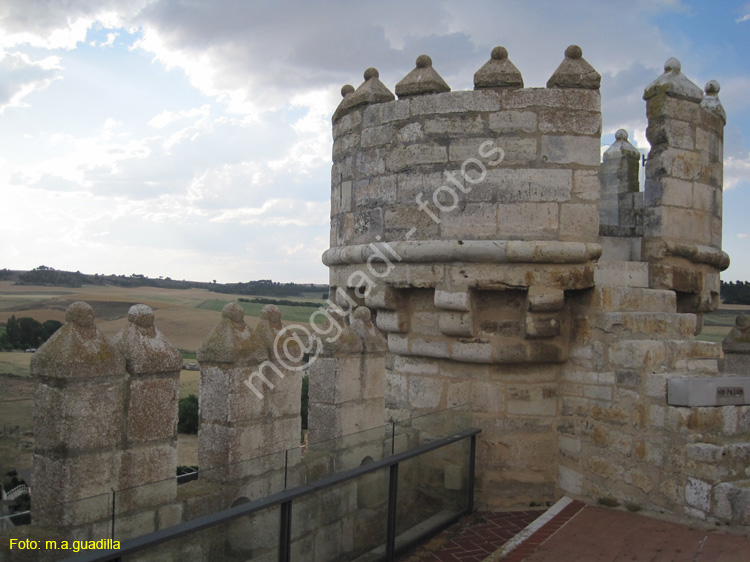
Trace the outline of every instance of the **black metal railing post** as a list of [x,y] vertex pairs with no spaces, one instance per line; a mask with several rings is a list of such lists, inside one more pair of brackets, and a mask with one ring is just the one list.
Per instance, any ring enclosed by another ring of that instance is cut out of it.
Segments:
[[391,455],[395,454],[395,429],[396,423],[394,420],[392,423],[392,446]]
[[112,514],[111,531],[111,536],[112,540],[115,540],[115,529],[116,507],[116,491],[112,489],[112,509],[111,516]]
[[468,486],[468,513],[472,513],[474,509],[475,475],[476,451],[476,434],[473,434],[470,439],[469,477]]
[[289,451],[287,448],[285,451],[285,456],[284,477],[284,490],[288,489],[287,488],[288,478],[288,455]]
[[278,558],[279,562],[291,562],[291,539],[292,505],[292,501],[290,500],[280,504],[280,521],[279,544],[279,549]]
[[399,464],[392,464],[389,470],[389,487],[386,538],[386,562],[393,562],[395,554],[396,522],[397,508],[398,474],[398,470]]

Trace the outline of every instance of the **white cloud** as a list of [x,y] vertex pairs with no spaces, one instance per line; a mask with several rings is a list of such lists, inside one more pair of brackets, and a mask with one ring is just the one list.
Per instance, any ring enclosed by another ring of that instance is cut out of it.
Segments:
[[729,157],[724,159],[724,190],[732,189],[743,183],[750,185],[750,150],[741,156],[737,157]]
[[96,47],[96,46],[103,47],[110,47],[114,45],[115,39],[121,34],[117,33],[107,33],[107,40],[102,42],[92,41],[91,40],[90,45]]
[[48,49],[74,49],[79,42],[85,41],[88,30],[97,23],[105,28],[134,27],[127,22],[153,0],[77,0],[62,2],[40,2],[24,0],[5,0],[0,5],[0,46],[26,45]]
[[41,90],[60,77],[61,66],[59,57],[50,56],[40,60],[33,60],[26,54],[19,52],[7,52],[0,48],[0,115],[9,107],[20,107],[28,104],[23,100],[36,90]]
[[223,211],[210,221],[219,223],[234,222],[242,224],[257,224],[263,226],[281,226],[290,225],[303,226],[324,225],[328,223],[330,212],[330,205],[328,201],[322,202],[315,202],[295,200],[286,198],[275,198],[265,201],[261,207],[232,209]]
[[739,233],[741,234],[737,234],[737,237],[741,239],[748,239],[750,238],[750,234],[744,233]]
[[208,117],[210,110],[210,105],[205,105],[199,108],[194,108],[189,110],[177,111],[164,110],[148,122],[148,125],[154,128],[160,129],[177,121],[199,117]]

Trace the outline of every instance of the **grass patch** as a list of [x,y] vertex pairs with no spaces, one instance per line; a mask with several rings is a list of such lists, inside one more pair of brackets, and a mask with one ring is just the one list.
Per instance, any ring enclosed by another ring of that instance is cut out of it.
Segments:
[[743,311],[721,309],[713,312],[704,314],[704,326],[718,326],[733,327],[735,324],[736,315]]
[[700,334],[695,337],[698,340],[716,343],[721,343],[729,332],[731,331],[731,327],[717,326],[704,326],[704,327]]
[[620,505],[620,503],[617,499],[609,497],[601,497],[597,499],[597,503],[600,505],[608,507],[616,507]]
[[181,353],[184,360],[196,360],[197,358],[197,352],[195,351],[180,350]]
[[626,509],[631,512],[637,512],[642,510],[642,506],[638,504],[628,502],[628,503],[625,504]]

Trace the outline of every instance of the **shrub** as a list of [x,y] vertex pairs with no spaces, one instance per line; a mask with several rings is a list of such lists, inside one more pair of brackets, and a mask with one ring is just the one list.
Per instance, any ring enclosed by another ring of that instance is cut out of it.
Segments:
[[197,434],[199,425],[199,405],[198,396],[191,394],[187,397],[179,400],[178,411],[178,433]]

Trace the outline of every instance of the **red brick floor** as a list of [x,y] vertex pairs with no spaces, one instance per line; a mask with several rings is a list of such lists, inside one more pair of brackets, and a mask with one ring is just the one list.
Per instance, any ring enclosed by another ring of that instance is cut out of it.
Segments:
[[585,503],[578,501],[573,501],[564,508],[550,520],[539,529],[531,535],[505,557],[503,558],[503,562],[521,562],[534,552],[553,535],[564,526],[572,519],[585,507]]
[[[702,527],[679,524],[625,511],[594,506],[585,506],[566,524],[558,529],[543,542],[525,555],[524,562],[750,562],[750,538],[720,532],[721,528]],[[512,559],[508,557],[502,562],[508,562]],[[526,546],[523,542],[518,551]]]
[[[502,558],[504,562],[750,562],[750,537],[723,533],[721,527],[693,526],[671,522],[621,510],[588,505],[574,500]],[[481,562],[545,512],[539,511],[497,513],[476,513],[465,518],[419,549],[400,558],[398,562]],[[489,560],[500,560],[498,553]]]
[[424,547],[400,557],[398,562],[481,562],[522,530],[531,522],[545,512],[537,509],[536,511],[491,512],[474,513],[445,531]]

